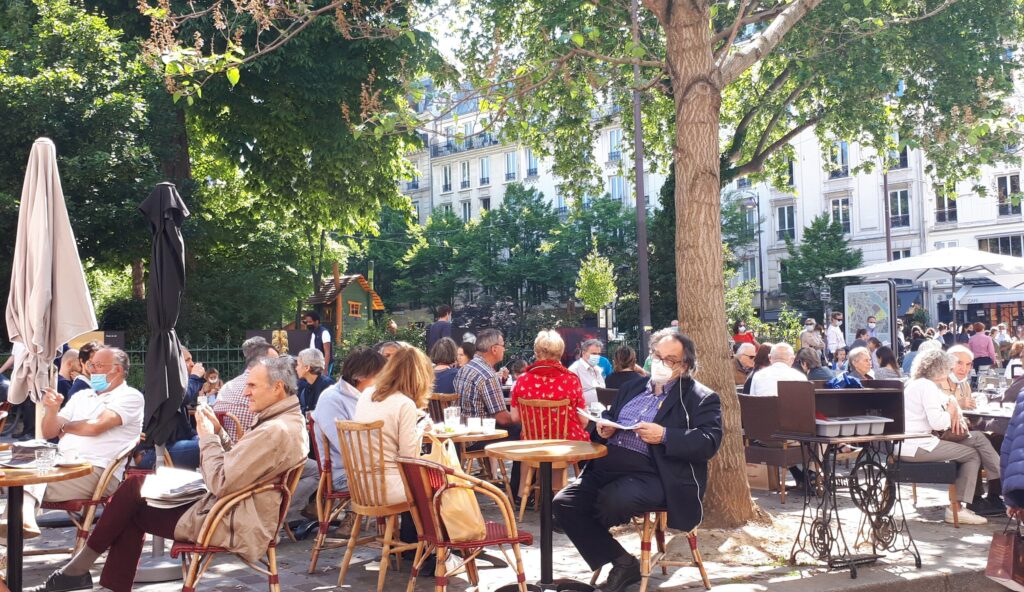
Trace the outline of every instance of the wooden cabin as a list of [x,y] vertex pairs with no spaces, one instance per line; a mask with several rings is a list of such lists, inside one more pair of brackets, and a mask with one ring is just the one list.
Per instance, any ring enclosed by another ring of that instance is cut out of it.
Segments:
[[373,311],[384,311],[384,303],[362,274],[340,275],[335,265],[334,277],[323,280],[319,290],[306,301],[309,307],[320,314],[322,325],[328,327],[336,341],[345,338],[345,332],[366,327],[372,323]]

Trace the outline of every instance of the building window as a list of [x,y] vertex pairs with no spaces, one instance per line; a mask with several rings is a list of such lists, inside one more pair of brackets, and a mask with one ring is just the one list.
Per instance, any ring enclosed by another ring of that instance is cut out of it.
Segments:
[[491,202],[490,198],[480,198],[480,207],[481,211],[490,211],[491,207]]
[[851,231],[850,208],[850,200],[848,197],[831,199],[831,222],[840,224],[845,234],[849,234]]
[[786,182],[787,186],[792,187],[795,185],[795,165],[793,160],[789,159],[787,162],[787,173]]
[[480,172],[480,186],[490,185],[489,166],[489,157],[484,157],[479,160]]
[[622,129],[613,129],[609,131],[609,152],[608,161],[617,161],[621,160]]
[[452,192],[452,174],[451,165],[442,165],[442,193]]
[[362,304],[358,302],[350,301],[348,303],[348,315],[351,317],[361,317],[361,310]]
[[889,163],[890,169],[905,169],[909,167],[908,154],[908,150],[905,146],[898,150],[890,150],[889,157],[890,161]]
[[750,179],[747,177],[742,177],[737,180],[737,188],[742,189],[750,188],[752,184]]
[[517,152],[507,152],[505,155],[505,166],[506,170],[505,179],[507,181],[512,181],[517,178],[518,166]]
[[468,223],[471,219],[471,202],[467,201],[462,201],[462,219],[464,223]]
[[890,227],[894,228],[901,227],[910,227],[909,198],[909,189],[903,189],[889,192],[890,222]]
[[441,205],[441,208],[443,212],[447,214],[451,214],[453,211],[453,207],[451,203],[446,203]]
[[911,257],[911,249],[899,249],[892,251],[892,260],[894,261]]
[[949,223],[957,221],[957,207],[955,195],[943,188],[937,188],[936,193],[936,223]]
[[625,178],[621,175],[609,176],[609,194],[611,199],[615,201],[623,202],[626,197]]
[[779,262],[779,291],[782,293],[786,293],[788,287],[785,278],[789,275],[787,272],[788,263],[784,260]]
[[471,122],[463,124],[463,128],[464,142],[469,142],[470,138],[473,134],[474,124]]
[[756,279],[757,275],[756,258],[751,257],[743,260],[741,268],[741,281],[748,281]]
[[454,126],[446,126],[444,132],[446,140],[446,145],[449,150],[454,149],[455,142],[454,135]]
[[998,206],[1000,216],[1020,215],[1022,211],[1020,201],[1020,185],[1019,174],[997,176]]
[[536,177],[538,174],[539,162],[532,149],[528,148],[526,149],[527,169],[527,177]]
[[419,189],[420,182],[420,178],[418,172],[412,178],[406,185],[406,189],[410,191]]
[[568,209],[566,205],[564,196],[560,194],[556,196],[556,213],[561,216],[568,214]]
[[417,224],[422,224],[422,222],[419,202],[413,200],[412,205],[414,212],[414,216]]
[[835,141],[830,148],[829,161],[830,168],[828,176],[832,179],[849,177],[849,154],[848,143],[845,141]]
[[1019,234],[995,237],[978,239],[978,248],[982,251],[999,254],[1019,257],[1024,256],[1024,235]]
[[460,189],[470,189],[470,165],[469,161],[463,161],[460,166],[461,170],[461,174]]
[[788,239],[795,239],[795,205],[781,206],[776,208],[777,226],[777,241],[782,242]]

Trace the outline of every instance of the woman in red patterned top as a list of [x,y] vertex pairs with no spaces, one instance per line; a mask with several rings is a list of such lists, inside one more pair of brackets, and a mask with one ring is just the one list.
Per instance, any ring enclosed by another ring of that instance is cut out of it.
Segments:
[[[560,408],[556,411],[562,416],[552,419],[551,425],[560,425],[566,413],[573,414],[568,419],[568,439],[584,441],[590,440],[585,428],[588,421],[575,412],[577,408],[586,408],[581,384],[579,378],[560,363],[565,345],[559,334],[552,330],[544,330],[539,333],[535,340],[534,349],[536,360],[516,381],[511,394],[511,416],[516,423],[521,422],[521,417],[517,404],[518,399],[537,399],[556,400],[569,399],[571,403],[568,409]],[[547,410],[541,409],[534,412],[552,412]]]

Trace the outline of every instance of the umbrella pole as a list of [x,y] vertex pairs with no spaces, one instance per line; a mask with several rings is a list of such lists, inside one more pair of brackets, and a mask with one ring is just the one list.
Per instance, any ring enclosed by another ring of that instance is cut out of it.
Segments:
[[[140,561],[134,582],[145,583],[173,581],[182,579],[181,563],[172,559],[165,552],[165,538],[153,536],[151,542],[151,553],[147,556],[143,556]],[[167,449],[163,446],[155,446],[154,468],[164,466],[164,455]]]

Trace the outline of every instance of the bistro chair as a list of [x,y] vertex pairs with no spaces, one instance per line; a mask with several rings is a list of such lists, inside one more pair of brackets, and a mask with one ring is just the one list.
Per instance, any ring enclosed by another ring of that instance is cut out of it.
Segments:
[[746,463],[767,464],[769,471],[769,487],[777,486],[781,504],[786,502],[785,472],[789,466],[803,465],[803,454],[799,445],[793,445],[786,441],[774,438],[772,434],[779,433],[779,397],[766,397],[738,394],[740,405]]
[[[349,484],[350,510],[356,514],[339,574],[337,586],[342,587],[356,546],[374,542],[382,545],[377,592],[382,592],[391,557],[395,556],[397,564],[404,551],[416,549],[417,544],[403,544],[396,540],[398,515],[412,510],[412,504],[407,501],[388,505],[387,498],[382,428],[384,422],[363,423],[350,421],[335,420],[339,436],[339,445]],[[377,520],[378,534],[359,538],[364,518]],[[379,533],[382,522],[384,528],[383,537]]]
[[[444,592],[449,578],[464,568],[472,584],[478,586],[479,578],[475,560],[486,547],[498,547],[509,566],[515,566],[519,592],[526,592],[525,573],[520,551],[520,544],[533,544],[532,534],[517,530],[512,505],[499,489],[487,482],[428,460],[401,457],[398,461],[409,498],[413,500],[411,513],[418,533],[418,540],[407,592],[413,592],[416,579],[425,560],[431,553],[436,553],[435,592]],[[490,498],[496,505],[501,514],[501,522],[485,521],[486,537],[482,540],[455,542],[450,540],[440,515],[440,504],[446,492],[462,488]],[[459,564],[449,571],[446,563],[447,557],[453,550],[461,553]],[[508,556],[505,545],[511,546],[514,559]],[[456,484],[448,478],[457,477]]]
[[[320,552],[326,549],[338,548],[346,543],[346,539],[327,539],[331,522],[336,519],[349,503],[349,493],[345,491],[337,491],[333,490],[332,467],[332,461],[330,457],[330,447],[328,438],[324,435],[318,445],[313,417],[309,417],[307,424],[311,446],[317,462],[320,476],[315,503],[316,507],[318,523],[318,532],[313,545],[310,565],[308,570],[310,574],[314,573]],[[323,457],[318,453],[323,450]]]
[[226,430],[230,437],[231,431],[228,427],[229,422],[234,431],[235,437],[231,440],[233,444],[243,437],[247,431],[247,428],[241,424],[240,420],[232,413],[224,411],[215,411],[215,415],[218,421]]
[[[576,421],[576,414],[569,399],[550,400],[542,399],[517,399],[522,426],[521,440],[567,439],[570,421]],[[526,472],[523,491],[527,492],[540,487],[533,482],[540,464],[535,462],[524,462]],[[529,495],[524,494],[521,499],[518,517],[519,521],[523,520]],[[552,463],[552,469],[566,469],[567,463]],[[561,488],[561,484],[553,484],[555,492]],[[578,476],[580,468],[574,464]]]
[[258,565],[238,556],[245,564],[267,577],[271,592],[281,592],[276,555],[277,534],[284,520],[293,493],[301,476],[305,465],[304,461],[282,474],[275,476],[237,492],[226,495],[217,501],[204,520],[195,543],[176,541],[171,550],[171,556],[175,558],[181,556],[183,580],[182,592],[195,592],[199,581],[216,555],[229,552],[226,548],[210,545],[213,535],[231,515],[236,506],[250,502],[255,496],[277,492],[281,495],[277,524],[272,536],[267,542],[266,559],[260,559]]
[[[663,575],[668,575],[668,567],[683,566],[689,565],[688,562],[666,560],[665,543],[665,533],[667,529],[667,511],[663,509],[656,509],[644,513],[641,526],[641,556],[640,560],[641,580],[639,592],[646,592],[648,586],[651,573],[654,567],[660,567]],[[697,543],[696,531],[685,532],[694,565],[698,568],[704,588],[710,590],[711,584],[702,559]],[[594,586],[601,572],[600,568],[593,572],[590,584]],[[656,551],[652,556],[651,549],[652,537],[656,543]]]
[[90,498],[59,501],[42,501],[39,507],[44,510],[57,510],[66,512],[76,529],[76,539],[73,547],[66,547],[47,549],[38,549],[25,552],[26,555],[71,554],[77,553],[84,546],[96,517],[97,509],[108,502],[110,496],[106,493],[115,475],[120,471],[123,479],[129,457],[137,445],[139,440],[135,440],[122,450],[111,461],[102,473]]
[[428,399],[428,408],[431,419],[435,424],[441,424],[444,420],[444,409],[451,407],[458,404],[459,395],[455,393],[432,393]]

